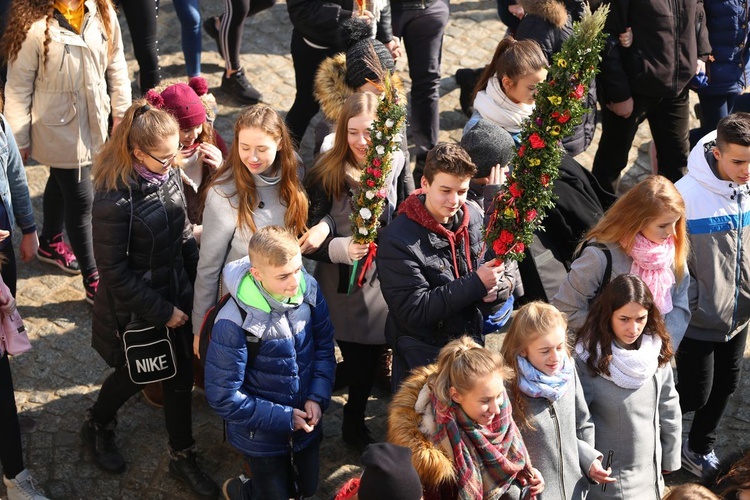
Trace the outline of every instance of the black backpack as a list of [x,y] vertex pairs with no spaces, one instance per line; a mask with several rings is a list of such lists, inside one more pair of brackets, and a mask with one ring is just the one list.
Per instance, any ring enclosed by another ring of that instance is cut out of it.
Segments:
[[[236,302],[230,293],[226,293],[213,307],[209,309],[204,317],[200,330],[199,350],[201,366],[205,366],[206,357],[212,334],[212,330],[216,320],[218,313],[229,300],[233,301],[238,307],[241,317],[243,323],[248,313]],[[247,348],[247,365],[249,366],[259,354],[261,343],[261,339],[250,333],[243,330]]]

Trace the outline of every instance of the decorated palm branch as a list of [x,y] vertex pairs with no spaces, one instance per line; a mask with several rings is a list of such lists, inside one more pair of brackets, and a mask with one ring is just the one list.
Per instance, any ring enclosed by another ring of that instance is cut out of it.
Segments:
[[525,248],[531,243],[534,232],[540,228],[547,209],[554,206],[553,184],[559,176],[559,167],[563,153],[562,139],[572,134],[574,126],[580,123],[583,115],[588,111],[583,104],[590,83],[598,71],[598,65],[605,38],[603,27],[610,7],[604,5],[592,14],[588,9],[581,21],[574,24],[573,33],[564,43],[560,51],[553,55],[547,80],[537,85],[536,104],[533,114],[524,122],[521,134],[521,142],[516,156],[511,160],[512,171],[505,185],[496,195],[493,201],[494,208],[485,230],[485,243],[492,248],[499,259],[523,260]]
[[361,261],[355,261],[350,278],[349,293],[357,286],[361,286],[366,272],[372,264],[377,248],[375,241],[380,223],[379,219],[388,202],[386,180],[391,170],[392,154],[399,149],[402,138],[400,134],[405,121],[406,107],[394,86],[391,73],[382,67],[374,53],[368,63],[380,78],[380,82],[373,82],[381,91],[375,117],[370,128],[370,139],[360,180],[359,187],[353,199],[353,210],[350,218],[352,225],[352,239],[356,243],[369,245],[368,255]]

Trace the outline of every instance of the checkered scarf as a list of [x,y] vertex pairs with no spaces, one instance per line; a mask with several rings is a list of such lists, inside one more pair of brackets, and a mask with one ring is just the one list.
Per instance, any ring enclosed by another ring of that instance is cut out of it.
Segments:
[[530,475],[530,463],[527,451],[518,428],[512,419],[512,410],[507,394],[500,408],[500,413],[487,427],[481,426],[470,419],[458,404],[445,405],[432,394],[432,402],[438,431],[432,438],[435,445],[447,438],[452,448],[458,478],[459,500],[495,500],[500,498],[510,487],[514,479],[524,484]]

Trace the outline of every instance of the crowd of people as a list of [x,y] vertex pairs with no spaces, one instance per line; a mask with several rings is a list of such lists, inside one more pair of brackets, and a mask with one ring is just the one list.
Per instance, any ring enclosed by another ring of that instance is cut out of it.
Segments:
[[[461,143],[438,143],[440,59],[449,10],[446,0],[287,1],[297,95],[286,116],[264,103],[239,63],[244,19],[274,5],[274,1],[225,0],[225,13],[202,22],[197,0],[173,0],[180,20],[187,81],[161,85],[156,32],[159,0],[119,1],[133,38],[141,97],[133,99],[117,13],[111,0],[12,0],[7,6],[0,54],[7,65],[0,135],[0,316],[15,313],[16,257],[10,234],[17,227],[22,233],[19,256],[25,263],[35,257],[83,280],[86,301],[92,304],[92,346],[112,369],[91,408],[81,410],[80,440],[94,464],[113,475],[128,469],[115,435],[120,408],[139,391],[164,410],[170,473],[200,497],[262,500],[312,497],[318,491],[323,418],[335,391],[347,389],[340,439],[362,454],[363,474],[346,482],[335,498],[451,499],[750,498],[750,452],[720,460],[714,450],[724,411],[738,386],[750,321],[750,121],[741,93],[750,64],[747,2],[611,0],[600,76],[589,87],[585,117],[567,140],[556,186],[557,201],[520,264],[495,253],[482,237],[535,103],[537,86],[587,5],[584,0],[498,0],[498,12],[510,30],[485,68],[456,75],[468,120]],[[26,468],[6,343],[0,343],[0,462],[9,499],[45,499]],[[228,442],[244,456],[245,474],[217,483],[200,466],[192,426],[192,389],[196,384],[225,426]],[[394,140],[388,171],[368,160],[386,80],[401,99],[407,99],[395,69],[403,41],[410,65],[410,149],[405,125]],[[200,26],[214,39],[226,65],[220,89],[243,104],[228,145],[213,127],[215,112],[200,66]],[[654,173],[617,198],[612,193],[639,124],[648,119],[654,140]],[[390,381],[387,441],[379,444],[366,424],[368,399],[380,374]],[[375,246],[356,239],[354,199],[362,192],[382,201]],[[43,198],[42,229],[38,234],[23,164],[30,158],[50,168]],[[592,142],[598,98],[603,132],[590,173],[573,158]],[[305,166],[296,148],[319,109],[315,162]],[[682,468],[702,479],[666,492],[664,475]],[[689,132],[689,89],[700,93],[702,128]],[[500,353],[484,348],[486,334],[507,328]],[[382,190],[371,190],[360,181],[364,170],[383,180]],[[683,438],[683,414],[695,413]]]

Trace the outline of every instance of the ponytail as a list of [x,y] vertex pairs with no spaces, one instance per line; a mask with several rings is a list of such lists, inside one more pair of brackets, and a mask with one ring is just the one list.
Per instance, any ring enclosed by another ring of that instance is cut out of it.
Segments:
[[499,42],[490,64],[486,66],[474,90],[472,102],[479,92],[486,89],[489,82],[493,76],[497,78],[501,85],[503,77],[507,77],[514,82],[526,75],[534,73],[548,67],[548,62],[539,44],[533,40],[524,40],[518,41],[509,36]]

